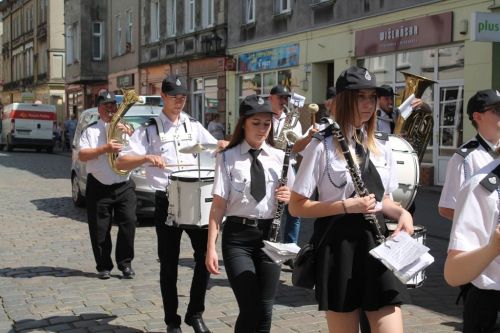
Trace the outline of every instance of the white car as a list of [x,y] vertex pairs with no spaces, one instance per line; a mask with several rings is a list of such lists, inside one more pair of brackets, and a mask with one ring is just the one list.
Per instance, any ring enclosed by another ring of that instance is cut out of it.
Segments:
[[[85,197],[87,174],[84,162],[78,160],[79,141],[82,131],[91,123],[99,119],[97,108],[94,107],[86,110],[80,115],[72,146],[72,166],[71,171],[72,199],[74,204],[81,207],[85,205]],[[137,207],[136,213],[138,217],[153,217],[154,213],[154,190],[147,184],[143,168],[138,168],[132,171],[131,176],[136,185]],[[124,121],[132,124],[134,128],[138,128],[150,118],[158,116],[163,108],[157,106],[137,104],[131,107],[124,116]]]

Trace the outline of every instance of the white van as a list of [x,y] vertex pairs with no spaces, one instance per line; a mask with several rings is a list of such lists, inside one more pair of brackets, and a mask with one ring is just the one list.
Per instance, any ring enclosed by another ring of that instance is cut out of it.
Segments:
[[6,146],[8,151],[12,151],[15,148],[33,148],[39,151],[43,148],[52,154],[54,145],[54,132],[56,124],[56,108],[52,105],[21,103],[14,103],[4,106],[2,117],[2,121],[0,141],[0,151]]

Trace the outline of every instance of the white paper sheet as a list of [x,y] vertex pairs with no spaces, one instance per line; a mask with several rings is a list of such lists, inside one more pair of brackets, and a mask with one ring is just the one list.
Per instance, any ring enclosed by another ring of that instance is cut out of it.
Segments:
[[295,243],[277,243],[268,241],[264,241],[264,246],[262,249],[273,261],[279,264],[289,259],[295,258],[300,249]]
[[413,94],[411,94],[399,107],[400,113],[402,117],[406,120],[409,117],[413,110],[411,106],[412,101],[415,99],[415,95]]

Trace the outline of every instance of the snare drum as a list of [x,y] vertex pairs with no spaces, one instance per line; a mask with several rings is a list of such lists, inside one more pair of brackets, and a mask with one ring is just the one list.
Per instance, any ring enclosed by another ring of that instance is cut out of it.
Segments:
[[[422,286],[424,281],[426,277],[425,273],[425,269],[416,274],[415,276],[406,283],[407,288],[417,288]],[[426,228],[421,225],[414,225],[414,234],[411,236],[414,238],[421,244],[425,245],[426,241]],[[397,227],[397,223],[391,222],[386,222],[386,227],[391,235]]]
[[420,173],[418,158],[417,154],[409,143],[402,138],[396,135],[389,135],[389,141],[391,145],[393,158],[396,163],[396,171],[398,182],[398,188],[392,193],[394,201],[400,203],[403,208],[408,209],[411,205],[416,195],[419,182],[419,171]]
[[208,228],[209,214],[213,198],[211,193],[214,179],[214,170],[204,169],[199,170],[185,170],[172,172],[170,176],[170,183],[168,187],[168,193],[169,203],[167,225],[176,226],[183,228]]

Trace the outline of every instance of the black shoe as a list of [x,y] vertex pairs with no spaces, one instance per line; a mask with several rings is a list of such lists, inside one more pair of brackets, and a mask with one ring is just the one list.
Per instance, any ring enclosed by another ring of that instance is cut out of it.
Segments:
[[180,327],[179,326],[167,325],[167,333],[182,333],[182,331]]
[[99,271],[98,274],[98,278],[102,280],[105,280],[110,278],[110,271],[106,270],[102,270],[104,271]]
[[294,264],[293,259],[290,259],[286,260],[283,264],[287,266],[292,270],[294,269]]
[[205,324],[202,317],[188,317],[186,318],[185,319],[185,323],[193,328],[194,332],[197,333],[211,333],[211,332]]
[[131,267],[127,266],[122,270],[123,278],[128,279],[133,279],[135,276],[135,272]]

